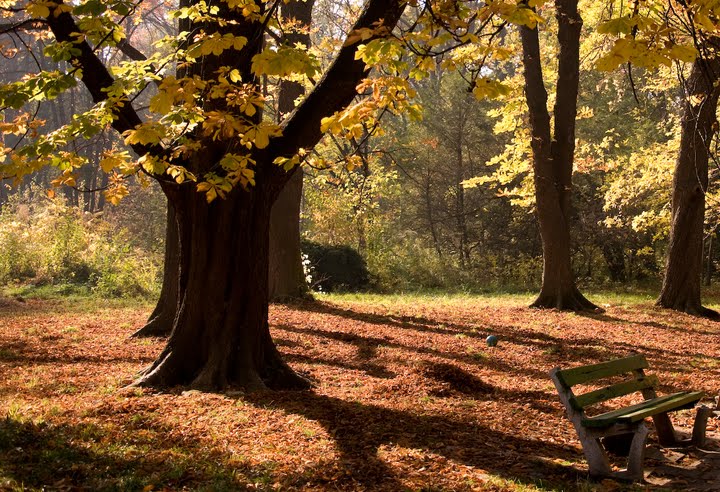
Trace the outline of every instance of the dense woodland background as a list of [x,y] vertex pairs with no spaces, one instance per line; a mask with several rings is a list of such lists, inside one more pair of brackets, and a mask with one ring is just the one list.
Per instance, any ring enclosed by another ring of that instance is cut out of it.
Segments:
[[[346,163],[326,170],[305,166],[301,224],[310,282],[315,289],[344,288],[387,292],[424,289],[481,290],[535,290],[540,285],[542,248],[535,217],[531,178],[531,157],[518,52],[492,67],[493,74],[513,89],[500,101],[477,100],[459,74],[439,66],[428,78],[412,82],[423,115],[420,121],[404,116],[385,115],[382,132],[362,135],[360,151],[348,142],[329,137],[314,151],[326,160]],[[607,43],[594,32],[608,12],[603,4],[584,9],[585,34],[582,39],[572,222],[572,255],[574,269],[581,285],[640,285],[658,288],[668,242],[672,171],[678,153],[683,92],[680,77],[687,76],[689,65],[679,64],[648,70],[629,65],[613,72],[599,72],[594,66]],[[63,186],[49,197],[56,171],[47,167],[13,186],[7,181],[0,186],[0,282],[6,285],[80,284],[104,296],[157,296],[162,275],[165,201],[156,185],[131,179],[130,189],[148,187],[143,193],[133,192],[117,206],[108,203],[102,191],[109,177],[96,165],[81,168],[74,186]],[[352,20],[358,5],[327,1],[316,1],[311,34],[319,56],[334,45]],[[164,4],[148,4],[140,16],[126,20],[128,39],[142,50],[175,27],[164,18]],[[79,86],[40,106],[36,117],[47,121],[47,128],[58,127],[74,113],[90,108],[90,98]],[[717,264],[718,200],[711,184],[705,223],[703,263],[705,285],[712,283]],[[0,80],[9,83],[36,69],[36,61],[22,48],[12,54],[13,63],[0,64]],[[107,131],[88,141],[75,141],[70,145],[95,162],[119,139]],[[328,252],[350,269],[348,277],[328,284],[329,271],[338,268],[319,263]],[[549,31],[543,34],[548,72],[556,61],[556,40]],[[45,41],[27,33],[5,37],[41,47]],[[517,49],[517,33],[510,29],[504,42],[508,49]],[[367,266],[368,275],[356,273],[364,268],[356,255],[344,247],[352,248]],[[712,154],[711,183],[719,169]],[[14,136],[6,135],[5,145],[12,145]]]

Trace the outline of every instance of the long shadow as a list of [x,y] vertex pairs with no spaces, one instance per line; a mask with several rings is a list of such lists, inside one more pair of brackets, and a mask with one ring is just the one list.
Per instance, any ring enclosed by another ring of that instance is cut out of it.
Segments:
[[0,345],[0,362],[28,364],[42,365],[49,364],[60,364],[64,365],[73,364],[109,364],[109,365],[121,363],[148,363],[152,362],[153,358],[148,356],[121,357],[108,357],[84,355],[73,355],[65,357],[35,353],[19,353],[6,350]]
[[[321,314],[328,314],[366,323],[389,326],[423,332],[453,335],[461,332],[469,336],[483,336],[474,332],[478,327],[465,324],[453,323],[446,323],[420,316],[388,315],[360,312],[340,307],[326,302],[314,301],[305,301],[290,305],[293,309]],[[484,325],[492,330],[504,328],[499,325]]]
[[573,338],[567,339],[533,331],[512,328],[502,334],[503,339],[521,345],[528,345],[547,350],[549,355],[554,355],[556,359],[566,365],[574,361],[596,360],[600,361],[623,357],[637,353],[652,354],[663,361],[669,356],[680,358],[687,358],[690,354],[684,351],[677,351],[666,349],[660,349],[636,343],[613,341],[610,346],[605,338]]
[[[485,323],[488,331],[500,334],[502,339],[521,345],[537,347],[563,357],[555,358],[560,362],[588,359],[606,360],[610,357],[622,357],[632,353],[651,353],[663,358],[669,355],[677,357],[687,357],[686,352],[657,349],[653,347],[622,342],[613,342],[613,350],[592,348],[595,346],[605,347],[608,340],[591,338],[573,339],[571,345],[567,339],[562,339],[539,332],[506,325],[489,325]],[[463,324],[440,323],[436,320],[416,316],[386,315],[358,312],[328,303],[316,302],[301,302],[291,305],[296,309],[311,312],[339,316],[358,321],[419,331],[450,335],[462,334],[472,338],[484,338],[485,334],[478,333],[477,327]],[[632,322],[600,313],[578,313],[583,316],[602,321],[634,324]],[[639,322],[652,326],[673,329],[673,327],[653,322]],[[548,376],[544,371],[536,371],[532,375],[539,378]],[[518,372],[516,367],[499,368]],[[335,332],[337,337],[351,337],[355,335],[337,335],[339,332]],[[448,354],[437,354],[441,356],[448,356]],[[385,340],[383,344],[390,345]]]
[[[689,331],[671,325],[654,321],[638,321],[623,319],[603,313],[579,312],[577,315],[600,321],[612,322],[622,324],[633,325],[637,325],[677,332],[686,333]],[[712,331],[692,329],[692,332],[696,334],[714,336],[720,334],[720,328],[716,331]],[[707,320],[704,317],[703,320]]]
[[442,415],[422,415],[306,392],[302,394],[272,393],[249,394],[244,398],[253,404],[269,408],[277,408],[319,422],[334,439],[340,456],[337,461],[342,468],[342,481],[335,486],[344,490],[350,484],[361,484],[366,490],[405,490],[396,474],[379,452],[382,446],[385,452],[390,448],[422,449],[464,465],[471,466],[505,478],[532,483],[538,480],[548,482],[559,481],[572,484],[585,475],[572,467],[556,465],[554,461],[576,461],[581,458],[575,451],[554,443],[523,438],[513,425],[502,432],[481,424],[482,414],[469,415],[467,420],[455,420]]
[[[477,376],[451,363],[428,361],[423,361],[415,371],[417,375],[425,379],[431,386],[427,388],[429,396],[442,398],[451,397],[460,397],[478,400],[499,400],[520,406],[527,405],[545,413],[551,413],[556,412],[556,407],[549,403],[557,400],[555,392],[516,390],[509,391],[486,382]],[[384,379],[393,379],[397,375],[377,364],[368,363],[352,364],[326,358],[295,354],[285,354],[284,359],[289,362],[326,365],[353,370],[360,370],[373,377]]]
[[383,379],[391,379],[397,376],[395,373],[380,365],[369,362],[364,362],[357,364],[343,362],[328,358],[298,354],[289,354],[285,353],[282,358],[289,363],[302,363],[316,365],[325,365],[345,369],[361,371],[372,377]]
[[[302,328],[290,325],[279,325],[274,328],[282,331],[326,338],[354,345],[358,348],[358,359],[369,360],[376,357],[377,346],[383,346],[446,359],[454,360],[472,365],[481,365],[499,371],[533,377],[537,379],[547,378],[547,373],[527,366],[523,367],[510,364],[496,358],[486,357],[478,357],[469,353],[444,351],[429,347],[419,346],[411,346],[383,338],[369,337],[352,333],[328,330],[317,328]],[[337,361],[331,361],[325,358],[329,365],[354,369],[362,369],[362,365],[351,365]],[[319,364],[321,359],[313,357],[286,354],[285,357],[294,357],[298,360],[303,359],[307,362],[314,360]]]
[[[210,469],[199,466],[198,457],[207,458],[209,463],[228,461],[229,457],[219,453],[200,450],[196,453],[189,452],[185,455],[175,452],[160,454],[163,449],[187,449],[187,442],[175,442],[165,439],[148,443],[148,452],[140,453],[131,451],[138,442],[118,442],[122,440],[133,440],[132,436],[110,436],[105,429],[92,424],[58,425],[21,421],[8,417],[0,421],[0,477],[6,480],[11,479],[16,483],[17,489],[50,490],[94,490],[101,491],[124,490],[149,490],[144,488],[151,484],[155,489],[177,490],[196,489],[199,484],[207,486],[209,490],[244,490],[247,486],[236,477],[237,468],[217,466]],[[241,471],[248,477],[263,477],[263,470],[246,468]],[[129,446],[128,457],[123,457],[115,450],[122,444]],[[103,447],[97,443],[103,439],[109,443]],[[7,490],[15,490],[10,483]]]

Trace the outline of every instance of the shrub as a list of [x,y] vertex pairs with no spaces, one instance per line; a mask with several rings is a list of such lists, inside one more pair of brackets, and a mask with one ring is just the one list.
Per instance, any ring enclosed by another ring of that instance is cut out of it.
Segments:
[[327,292],[340,291],[358,291],[366,289],[369,285],[369,276],[367,266],[362,256],[352,247],[344,245],[337,246],[325,245],[308,241],[302,241],[302,252],[307,255],[313,272],[312,284],[313,289]]
[[68,206],[63,199],[47,199],[31,201],[25,196],[18,194],[3,206],[0,216],[0,284],[20,283],[47,284],[59,285],[69,283],[88,286],[99,295],[106,297],[126,297],[149,296],[158,294],[163,255],[155,247],[151,250],[132,245],[128,231],[104,219],[102,214],[83,213],[79,208]]

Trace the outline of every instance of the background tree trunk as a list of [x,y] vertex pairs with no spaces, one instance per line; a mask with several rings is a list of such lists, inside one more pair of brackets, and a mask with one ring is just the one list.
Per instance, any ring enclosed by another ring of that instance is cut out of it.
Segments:
[[[309,291],[302,264],[300,229],[300,215],[303,190],[303,169],[295,169],[290,180],[283,189],[272,208],[270,231],[269,295],[271,300],[279,300],[309,297]],[[315,0],[296,1],[281,5],[281,14],[284,19],[296,19],[300,28],[309,29],[312,19],[312,10]],[[283,81],[280,88],[278,107],[281,118],[293,111],[296,99],[304,93],[303,86],[297,82]],[[309,32],[288,32],[283,40],[288,44],[302,43],[309,47],[311,42]]]
[[180,249],[178,226],[173,205],[168,201],[167,210],[164,264],[162,286],[160,296],[156,306],[149,318],[147,324],[135,332],[131,337],[168,336],[172,330],[173,323],[178,306],[178,293]]
[[702,307],[701,296],[704,215],[705,211],[705,197],[708,187],[708,174],[709,146],[715,132],[717,123],[716,112],[720,90],[716,85],[720,75],[720,60],[716,58],[706,60],[699,58],[694,64],[685,88],[684,114],[681,125],[681,142],[673,179],[672,216],[670,238],[664,279],[657,305],[695,315],[718,318],[718,312]]
[[549,113],[547,107],[548,98],[543,79],[538,34],[538,29],[521,28],[526,99],[528,104],[532,137],[533,162],[536,204],[543,249],[543,272],[541,292],[532,307],[574,310],[598,309],[580,293],[576,286],[571,266],[570,231],[569,221],[574,151],[576,109],[579,78],[579,44],[582,20],[577,10],[577,0],[557,0],[558,39],[560,46],[558,77],[554,118],[554,140],[551,135]]

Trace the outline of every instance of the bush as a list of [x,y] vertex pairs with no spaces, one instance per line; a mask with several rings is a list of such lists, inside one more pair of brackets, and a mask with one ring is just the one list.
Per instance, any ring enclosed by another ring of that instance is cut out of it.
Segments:
[[23,283],[58,285],[68,283],[87,286],[102,297],[127,297],[150,296],[158,294],[163,258],[161,252],[131,246],[130,235],[127,230],[105,220],[101,214],[84,213],[78,208],[69,206],[61,199],[32,201],[21,195],[14,195],[10,202],[5,204],[0,215],[0,284]]
[[302,241],[302,250],[309,260],[312,273],[311,288],[325,292],[342,291],[354,292],[367,289],[369,285],[369,276],[367,266],[362,256],[352,247],[344,245],[337,246],[325,245],[308,241]]

